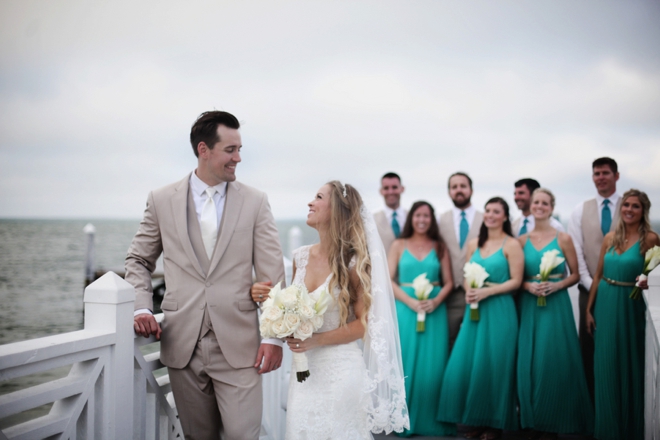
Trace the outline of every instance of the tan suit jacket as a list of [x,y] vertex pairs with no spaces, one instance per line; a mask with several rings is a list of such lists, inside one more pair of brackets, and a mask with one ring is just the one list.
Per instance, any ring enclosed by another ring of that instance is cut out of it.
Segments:
[[463,287],[463,270],[466,258],[467,242],[473,238],[478,237],[480,228],[483,221],[483,213],[476,211],[463,248],[460,247],[455,231],[455,227],[453,215],[453,210],[448,210],[440,216],[439,223],[440,233],[449,251],[452,267],[452,274],[455,288]]
[[232,368],[245,368],[253,366],[260,342],[256,304],[250,298],[253,266],[258,281],[272,280],[274,284],[285,279],[284,268],[278,233],[265,193],[238,182],[228,183],[224,212],[214,253],[206,265],[201,264],[191,241],[189,228],[199,228],[198,224],[190,224],[188,212],[189,175],[182,180],[154,191],[149,195],[143,219],[126,257],[126,280],[136,288],[135,309],[147,308],[153,310],[151,274],[162,252],[167,290],[161,306],[165,316],[162,325],[161,361],[169,367],[182,368],[187,365],[195,349],[206,308],[223,355]]
[[[395,239],[394,233],[392,229],[391,223],[388,221],[387,216],[383,210],[374,213],[374,220],[376,224],[378,231],[380,237],[383,243],[386,252],[388,252]],[[406,220],[405,217],[400,224],[401,231],[403,231],[404,224]],[[408,211],[404,211],[407,218]]]

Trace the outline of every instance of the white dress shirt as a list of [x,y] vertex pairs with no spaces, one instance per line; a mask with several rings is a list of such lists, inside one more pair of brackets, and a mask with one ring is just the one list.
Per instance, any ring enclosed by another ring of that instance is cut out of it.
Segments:
[[[514,235],[517,237],[521,235],[520,232],[523,227],[524,223],[526,219],[528,220],[527,225],[527,233],[533,231],[535,227],[535,218],[531,213],[530,215],[522,217],[517,231],[513,231]],[[550,217],[550,224],[552,227],[560,232],[565,232],[563,225],[555,217]]]
[[460,243],[460,225],[462,218],[461,213],[465,211],[465,217],[468,224],[468,232],[471,227],[476,211],[473,205],[471,205],[463,210],[462,210],[454,206],[452,208],[456,238],[458,243]]
[[393,210],[387,206],[383,207],[383,212],[384,212],[388,221],[388,224],[392,225],[392,218],[395,211],[397,214],[397,221],[399,225],[401,233],[402,232],[406,221],[407,212],[400,206],[395,210]]
[[[568,233],[571,235],[578,259],[578,263],[580,278],[580,283],[589,291],[593,280],[590,274],[584,256],[584,242],[582,234],[582,226],[581,226],[584,202],[581,202],[574,210],[571,216],[568,227]],[[611,196],[607,198],[610,202],[609,206],[612,211],[612,221],[615,216],[615,210],[621,196],[619,193],[615,192]],[[599,223],[601,222],[603,203],[606,198],[597,193],[596,200],[599,208],[598,210]]]

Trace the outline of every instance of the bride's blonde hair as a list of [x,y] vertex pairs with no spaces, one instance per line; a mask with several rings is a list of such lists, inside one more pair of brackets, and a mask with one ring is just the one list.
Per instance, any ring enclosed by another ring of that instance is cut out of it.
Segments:
[[612,247],[620,251],[623,251],[625,246],[625,225],[621,213],[621,208],[626,200],[631,197],[637,197],[642,207],[642,217],[638,228],[640,248],[640,253],[644,254],[647,250],[646,242],[647,234],[653,230],[649,219],[649,214],[651,203],[646,193],[637,189],[630,189],[623,194],[620,205],[618,215],[618,219],[614,231],[614,235],[612,241]]
[[350,290],[349,263],[355,258],[355,268],[362,290],[362,301],[365,309],[361,320],[366,330],[366,318],[372,302],[371,287],[371,261],[368,251],[366,234],[361,215],[363,202],[357,190],[349,184],[343,185],[338,181],[331,181],[326,184],[331,188],[330,195],[330,222],[328,236],[330,240],[329,254],[328,256],[332,274],[328,290],[333,291],[336,285],[339,290],[338,299],[341,325],[346,325],[349,315],[349,307],[357,301],[357,292]]

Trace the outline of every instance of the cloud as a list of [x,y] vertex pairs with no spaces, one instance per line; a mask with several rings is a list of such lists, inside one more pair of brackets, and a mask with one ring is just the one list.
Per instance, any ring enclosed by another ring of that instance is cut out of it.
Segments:
[[565,218],[579,201],[594,195],[589,166],[594,158],[605,155],[617,158],[622,174],[620,189],[636,186],[649,192],[654,206],[660,206],[660,126],[660,58],[657,4],[645,1],[626,6],[615,2],[497,2],[361,2],[357,3],[259,2],[65,2],[8,1],[0,3],[0,113],[0,216],[140,217],[149,190],[183,177],[196,163],[187,140],[190,127],[199,112],[214,108],[231,111],[241,119],[244,148],[238,179],[267,191],[275,214],[278,218],[300,218],[306,214],[306,204],[320,185],[334,178],[354,183],[370,206],[379,208],[378,181],[383,172],[395,170],[404,177],[406,204],[423,197],[442,210],[450,207],[445,188],[447,176],[458,169],[469,172],[475,180],[475,204],[481,205],[494,194],[510,197],[514,180],[532,175],[557,193],[557,211]]

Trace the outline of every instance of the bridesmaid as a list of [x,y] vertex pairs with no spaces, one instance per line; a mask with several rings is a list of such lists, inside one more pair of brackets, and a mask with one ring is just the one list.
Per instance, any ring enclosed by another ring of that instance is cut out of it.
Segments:
[[[401,436],[410,436],[414,434],[432,436],[455,435],[455,426],[451,424],[444,424],[435,420],[442,379],[448,356],[448,328],[445,299],[452,289],[453,283],[449,255],[440,236],[433,208],[428,202],[418,201],[413,204],[408,214],[405,225],[399,239],[394,242],[389,251],[388,260],[396,303],[405,380],[406,397],[410,419],[410,429],[405,431]],[[434,286],[428,300],[421,301],[416,298],[411,284],[414,278],[424,273]],[[417,314],[422,311],[426,311],[425,332],[416,332]]]
[[[550,222],[555,203],[554,195],[547,189],[537,188],[532,195],[531,210],[535,220],[535,226],[532,232],[518,238],[524,250],[525,270],[525,280],[520,301],[521,319],[518,343],[518,355],[517,372],[521,427],[532,429],[527,438],[551,440],[557,438],[557,433],[571,433],[588,435],[592,434],[594,416],[583,370],[578,337],[570,299],[566,289],[579,281],[577,255],[570,236],[553,228]],[[541,260],[545,252],[557,249],[566,261],[552,270],[549,281],[541,283],[539,271]],[[536,300],[542,296],[546,297],[546,307],[539,307]],[[570,270],[570,276],[564,278],[566,262]]]
[[[467,306],[462,325],[445,371],[440,396],[440,404],[437,418],[441,421],[468,425],[470,429],[464,434],[466,438],[496,439],[501,437],[503,429],[514,430],[518,429],[515,373],[518,321],[516,307],[512,295],[521,285],[524,266],[523,252],[518,241],[512,236],[508,205],[501,197],[494,197],[486,203],[483,223],[478,237],[467,243],[467,259],[484,267],[489,276],[484,287],[476,289],[465,284]],[[470,319],[470,303],[478,303],[480,318],[477,322]]]
[[[629,440],[644,439],[644,372],[645,350],[645,303],[643,299],[633,299],[629,297],[637,277],[643,271],[645,254],[648,249],[660,243],[658,235],[652,231],[649,220],[650,200],[643,191],[632,189],[623,194],[616,228],[604,237],[597,271],[590,292],[586,318],[587,327],[595,339],[594,371],[595,381],[595,423],[594,436],[600,440],[628,438]],[[645,280],[641,287],[648,288]]]

